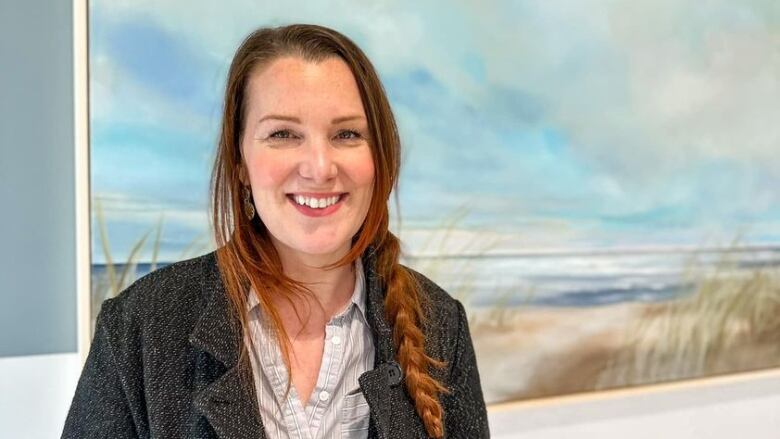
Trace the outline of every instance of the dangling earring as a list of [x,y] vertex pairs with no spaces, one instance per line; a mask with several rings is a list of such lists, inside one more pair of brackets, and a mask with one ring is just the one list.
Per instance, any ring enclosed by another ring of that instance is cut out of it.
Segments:
[[255,208],[251,200],[251,192],[247,186],[243,186],[243,204],[244,212],[248,220],[252,220],[255,215]]

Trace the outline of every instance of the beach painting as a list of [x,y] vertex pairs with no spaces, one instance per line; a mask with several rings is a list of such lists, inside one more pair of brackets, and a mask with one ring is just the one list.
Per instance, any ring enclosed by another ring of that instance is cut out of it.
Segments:
[[215,149],[224,83],[231,56],[243,37],[257,26],[302,22],[328,25],[352,37],[375,63],[389,96],[400,128],[404,151],[397,203],[391,203],[391,229],[404,241],[404,263],[424,273],[465,304],[487,403],[567,395],[780,367],[780,134],[780,17],[773,1],[749,1],[517,2],[383,2],[347,0],[339,2],[137,1],[89,1],[90,144],[92,220],[92,318],[106,298],[113,297],[140,276],[169,263],[203,254],[215,248],[209,232],[208,183]]

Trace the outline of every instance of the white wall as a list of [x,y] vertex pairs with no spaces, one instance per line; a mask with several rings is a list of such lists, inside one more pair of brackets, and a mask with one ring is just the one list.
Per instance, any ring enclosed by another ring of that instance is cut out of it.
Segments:
[[69,406],[74,393],[81,366],[81,362],[77,353],[68,353],[0,358],[0,397],[0,438],[39,439],[60,437]]
[[780,369],[742,375],[605,393],[594,396],[581,396],[493,406],[488,410],[492,438],[553,439],[588,438],[611,439],[694,439],[780,439]]

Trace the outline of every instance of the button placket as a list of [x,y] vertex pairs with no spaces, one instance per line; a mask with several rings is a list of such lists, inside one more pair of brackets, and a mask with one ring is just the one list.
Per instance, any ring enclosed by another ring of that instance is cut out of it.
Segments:
[[[318,430],[326,411],[332,404],[332,396],[339,381],[339,377],[343,366],[343,358],[341,338],[341,327],[337,323],[337,319],[326,325],[325,344],[323,354],[323,361],[315,388],[316,399],[310,406],[307,414],[309,418],[309,424],[315,432]],[[338,343],[333,342],[334,338],[338,339]]]
[[[268,421],[276,433],[287,429],[298,439],[313,439],[319,436],[335,437],[333,433],[346,430],[350,432],[367,429],[369,417],[368,405],[361,392],[359,378],[364,373],[373,369],[375,353],[370,326],[358,305],[366,300],[359,295],[340,313],[332,318],[325,326],[324,355],[314,390],[307,403],[301,399],[293,385],[287,398],[280,398],[279,389],[283,392],[289,379],[279,350],[270,341],[271,328],[263,327],[261,340],[256,340],[257,354],[253,367],[262,381],[255,386],[264,389],[258,390],[258,394],[269,395],[277,404],[273,413],[263,411],[263,416],[273,416],[278,424]],[[346,367],[357,368],[356,372],[345,373]],[[344,399],[337,397],[343,393]]]
[[[299,439],[313,439],[306,423],[306,417],[302,408],[303,404],[295,387],[291,382],[289,392],[285,397],[284,392],[290,378],[280,351],[276,349],[274,343],[264,343],[271,340],[264,338],[260,348],[265,360],[260,364],[271,385],[272,391],[283,414],[282,421],[289,432],[297,432]],[[271,333],[270,324],[263,318],[262,322],[265,335]]]

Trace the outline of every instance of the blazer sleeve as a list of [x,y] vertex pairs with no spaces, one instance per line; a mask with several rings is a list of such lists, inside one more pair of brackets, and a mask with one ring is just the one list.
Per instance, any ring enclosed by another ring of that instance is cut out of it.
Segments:
[[456,300],[457,308],[458,327],[455,352],[452,360],[450,381],[449,385],[450,393],[442,396],[445,417],[444,421],[445,437],[450,438],[490,438],[486,408],[477,367],[476,358],[469,330],[465,309],[460,302]]
[[103,305],[97,318],[95,332],[88,356],[78,383],[76,391],[67,417],[61,439],[112,438],[138,438],[129,404],[117,370],[109,332],[109,322],[111,318],[111,300],[107,300]]

